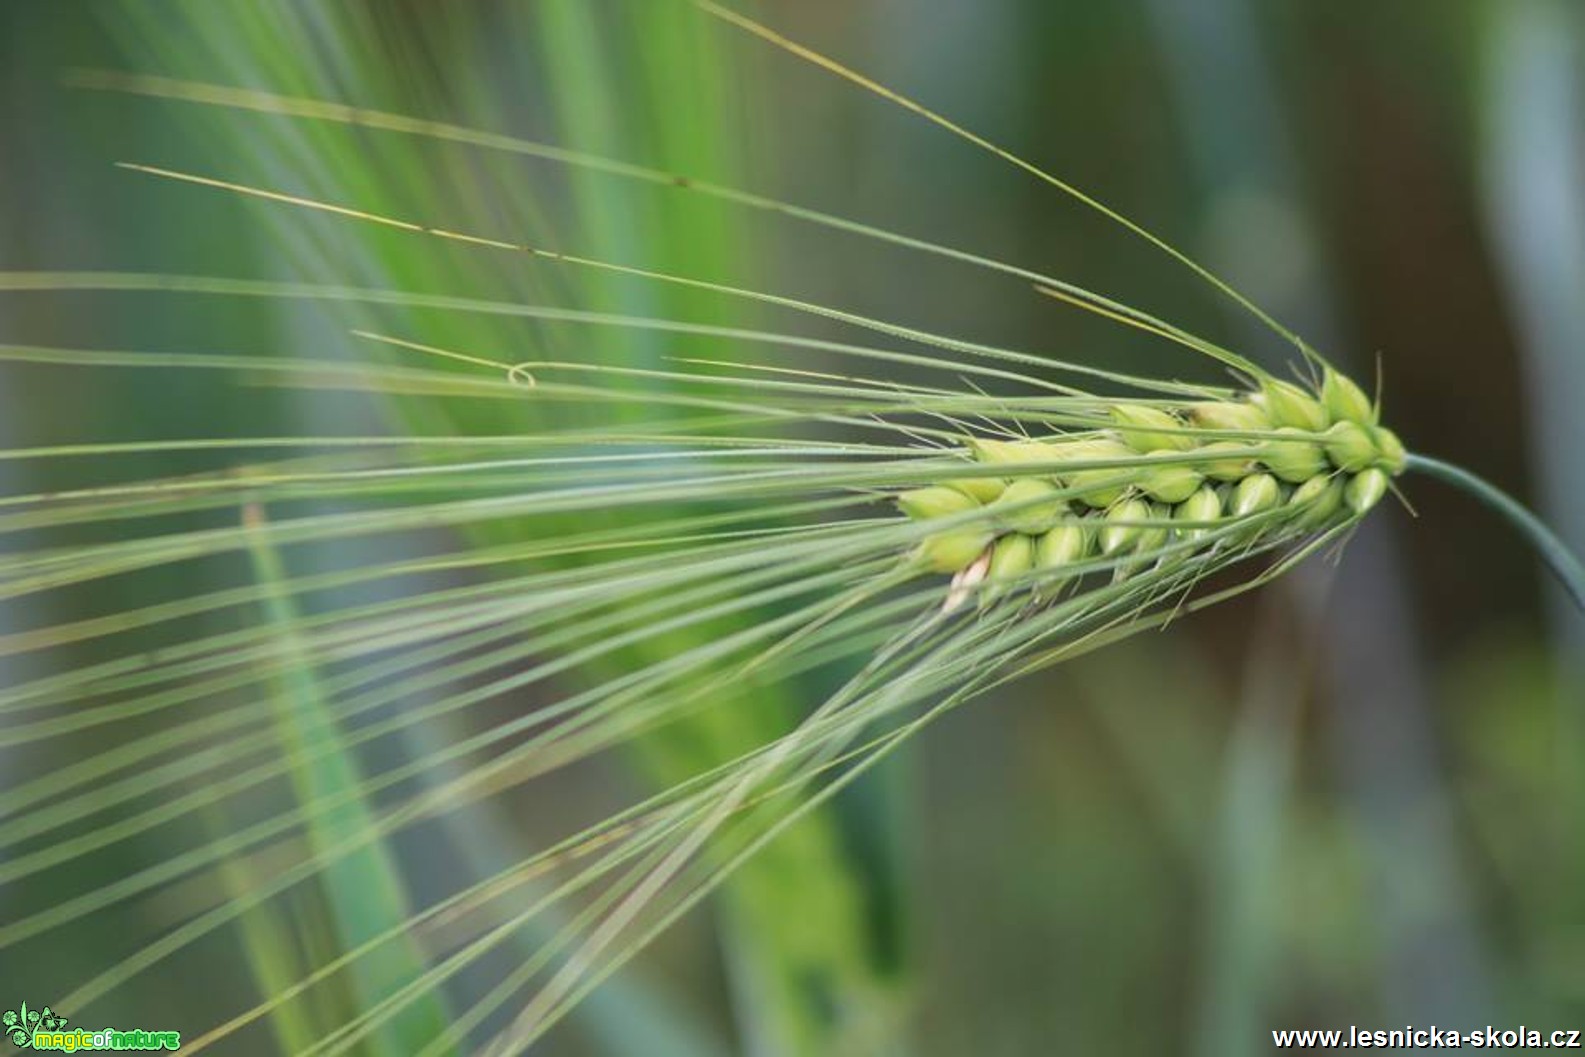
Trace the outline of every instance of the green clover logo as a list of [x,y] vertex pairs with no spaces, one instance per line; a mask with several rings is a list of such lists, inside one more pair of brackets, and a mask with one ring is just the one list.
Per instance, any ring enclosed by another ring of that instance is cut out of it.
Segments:
[[5,1011],[0,1017],[6,1035],[15,1046],[21,1048],[30,1048],[32,1044],[32,1034],[30,1027],[35,1017],[42,1019],[40,1014],[32,1013],[24,1002],[19,1011]]
[[68,1018],[55,1014],[48,1005],[39,1010],[31,1010],[24,1001],[19,1010],[0,1013],[0,1025],[5,1036],[18,1048],[32,1048],[34,1034],[39,1031],[55,1032],[64,1027]]

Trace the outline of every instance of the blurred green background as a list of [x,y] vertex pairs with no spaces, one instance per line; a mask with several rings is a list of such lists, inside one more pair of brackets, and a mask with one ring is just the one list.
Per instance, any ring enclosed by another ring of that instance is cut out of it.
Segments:
[[[1585,1026],[1585,631],[1503,525],[1433,481],[1402,483],[1419,517],[1385,504],[1335,565],[1317,561],[1277,586],[1017,684],[954,714],[776,845],[537,1047],[546,1054],[1259,1054],[1281,1026]],[[130,270],[293,278],[837,334],[831,326],[686,291],[430,242],[112,169],[117,160],[192,170],[666,271],[763,289],[940,332],[1148,374],[1214,379],[1203,362],[1037,295],[1019,282],[689,194],[464,146],[65,86],[74,68],[129,70],[304,95],[521,136],[744,188],[1061,275],[1279,365],[1284,352],[1174,263],[1032,179],[857,88],[667,0],[84,1],[0,6],[0,268]],[[896,88],[1098,196],[1208,263],[1361,379],[1382,374],[1387,418],[1413,449],[1456,461],[1520,494],[1580,549],[1585,542],[1585,7],[1567,0],[1400,0],[1375,6],[1312,0],[764,0],[740,9]],[[233,386],[214,376],[0,364],[0,448],[101,440],[403,430],[505,432],[577,422],[490,403],[459,422],[421,400]],[[563,817],[598,817],[643,790],[750,747],[828,688],[811,681],[752,716],[703,719],[562,779],[547,799],[489,801],[446,829],[391,843],[381,864],[417,903],[504,868]],[[347,336],[366,309],[181,296],[0,294],[0,343],[362,359],[378,354]],[[271,953],[282,919],[265,918],[122,989],[88,1020],[206,1025],[323,956],[311,941]],[[202,902],[210,877],[0,956],[0,1005],[49,1002]],[[440,345],[651,366],[692,345],[676,337],[391,310]],[[224,1052],[294,1051],[339,1015],[332,1001],[236,1038]],[[0,460],[0,491],[23,494],[96,479],[93,466]],[[78,600],[0,602],[0,631],[70,619]],[[205,571],[186,568],[110,587],[127,597],[199,590]],[[502,952],[453,983],[453,1008],[477,999],[521,955]],[[0,782],[20,781],[71,759],[0,744]],[[115,471],[145,477],[215,467],[215,457],[144,457]],[[305,930],[349,928],[333,887],[295,914]],[[26,883],[0,887],[0,922],[49,898]],[[400,750],[418,756],[453,732],[434,724]],[[512,541],[502,529],[452,538],[456,550]],[[0,657],[5,683],[35,674],[26,655]],[[368,1041],[369,1052],[406,1052],[400,1034]],[[359,558],[326,543],[325,569]]]

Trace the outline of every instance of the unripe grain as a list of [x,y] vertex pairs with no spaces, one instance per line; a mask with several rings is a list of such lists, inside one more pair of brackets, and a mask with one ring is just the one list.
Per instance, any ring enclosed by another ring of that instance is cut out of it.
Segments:
[[[1073,470],[1061,475],[1062,480],[1078,493],[1079,498],[1088,505],[1097,509],[1106,508],[1120,499],[1127,487],[1127,483],[1118,483],[1119,476],[1127,476],[1127,467],[1108,467],[1083,470]],[[1067,447],[1072,458],[1086,460],[1126,460],[1138,457],[1134,451],[1118,441],[1106,437],[1075,442]]]
[[1376,420],[1376,412],[1371,400],[1353,380],[1328,367],[1325,373],[1321,389],[1322,403],[1334,420],[1351,422],[1362,425],[1373,425]]
[[1134,548],[1143,554],[1155,551],[1166,545],[1170,537],[1170,529],[1166,523],[1172,519],[1172,508],[1166,504],[1153,503],[1149,505],[1148,518],[1161,523],[1143,527]]
[[938,534],[923,541],[916,552],[919,561],[933,571],[943,573],[955,573],[969,566],[982,554],[993,538],[991,533],[983,529],[965,528]]
[[[1195,492],[1203,482],[1204,476],[1196,467],[1179,462],[1167,464],[1148,472],[1139,482],[1139,488],[1154,499],[1171,504],[1183,501]],[[1169,458],[1176,458],[1178,453],[1163,453]]]
[[977,508],[978,504],[973,498],[954,488],[942,486],[931,486],[903,492],[895,497],[898,507],[911,518],[919,520],[943,517],[966,513]]
[[1292,427],[1281,427],[1275,432],[1294,439],[1275,440],[1267,442],[1268,452],[1260,459],[1274,475],[1291,483],[1301,483],[1326,470],[1325,455],[1320,445],[1306,437],[1304,430]]
[[1137,523],[1149,520],[1152,516],[1149,504],[1138,498],[1116,504],[1105,513],[1099,539],[1101,554],[1109,557],[1132,550],[1139,540],[1143,532],[1143,526]]
[[1195,463],[1196,467],[1207,477],[1221,481],[1239,481],[1255,471],[1255,459],[1246,443],[1234,441],[1215,441],[1197,449],[1197,453],[1228,452],[1228,457]]
[[1353,477],[1348,483],[1345,489],[1345,499],[1348,506],[1356,515],[1363,515],[1376,505],[1386,493],[1390,484],[1388,474],[1379,468],[1372,467]]
[[1274,425],[1316,432],[1324,430],[1329,424],[1329,413],[1321,403],[1295,384],[1269,378],[1263,385],[1261,394],[1266,409]]
[[984,438],[970,438],[967,443],[977,460],[984,463],[1012,465],[1055,462],[1061,458],[1061,448],[1066,446],[1059,442],[1049,442],[1030,440],[1007,441]]
[[1147,567],[1156,553],[1170,541],[1170,529],[1165,523],[1171,518],[1171,508],[1162,504],[1148,504],[1146,518],[1163,523],[1140,526],[1137,536],[1125,550],[1145,556],[1139,561],[1125,563],[1115,568],[1113,576],[1114,582],[1122,581]]
[[1140,404],[1119,404],[1112,407],[1111,414],[1124,443],[1137,452],[1146,453],[1161,450],[1184,451],[1194,447],[1194,439],[1185,429],[1184,424],[1171,414],[1158,408]]
[[1274,423],[1264,409],[1248,401],[1197,402],[1189,407],[1189,416],[1194,425],[1203,429],[1240,432],[1262,432],[1274,429]]
[[[1390,488],[1390,476],[1403,471],[1408,457],[1396,435],[1376,424],[1376,409],[1359,385],[1327,368],[1316,392],[1268,377],[1246,398],[1202,401],[1171,408],[1166,401],[1106,404],[1113,428],[1058,433],[1039,439],[972,438],[967,443],[975,458],[1006,476],[958,479],[896,495],[897,504],[913,518],[964,517],[982,508],[987,522],[939,533],[920,546],[915,559],[924,567],[956,573],[945,607],[948,612],[988,585],[990,595],[1007,593],[1008,584],[1040,569],[1040,596],[1077,577],[1067,570],[1099,555],[1112,559],[1114,583],[1152,566],[1161,573],[1188,573],[1183,564],[1196,555],[1237,559],[1220,544],[1286,546],[1370,510]],[[1082,399],[1073,405],[1085,416],[1093,415],[1096,404]]]
[[1379,457],[1379,452],[1372,438],[1365,427],[1352,420],[1340,420],[1329,428],[1323,436],[1323,443],[1328,457],[1336,467],[1350,473],[1356,473],[1375,463]]
[[[1205,523],[1220,520],[1223,513],[1223,501],[1216,489],[1206,485],[1197,490],[1194,494],[1177,506],[1172,514],[1175,520],[1193,523]],[[1199,539],[1212,530],[1202,524],[1178,529],[1186,539]]]
[[1004,584],[1022,577],[1033,569],[1035,552],[1034,541],[1028,536],[1021,533],[1011,533],[1000,538],[996,543],[992,552],[987,579],[990,583]]
[[1255,474],[1240,481],[1235,487],[1229,502],[1229,511],[1235,519],[1242,519],[1275,508],[1281,500],[1281,493],[1276,479],[1268,474]]
[[1340,478],[1333,476],[1316,476],[1300,485],[1289,498],[1288,507],[1294,511],[1296,516],[1294,524],[1301,529],[1319,528],[1329,522],[1343,506],[1345,486]]
[[1057,570],[1084,560],[1092,554],[1095,543],[1095,534],[1090,526],[1071,522],[1052,529],[1039,538],[1036,550],[1036,565],[1043,570]]
[[1068,513],[1068,506],[1062,499],[1051,499],[1041,502],[1042,497],[1048,497],[1056,493],[1056,487],[1048,481],[1040,478],[1017,478],[1009,484],[997,502],[998,507],[1009,510],[998,519],[1011,531],[1033,535],[1038,535],[1050,529]]
[[1392,430],[1382,427],[1377,427],[1372,430],[1372,437],[1378,450],[1381,454],[1379,465],[1389,473],[1395,475],[1403,472],[1407,463],[1407,453],[1400,439]]
[[1002,493],[1008,482],[1002,478],[980,477],[956,479],[946,482],[947,486],[962,492],[981,504],[993,503]]

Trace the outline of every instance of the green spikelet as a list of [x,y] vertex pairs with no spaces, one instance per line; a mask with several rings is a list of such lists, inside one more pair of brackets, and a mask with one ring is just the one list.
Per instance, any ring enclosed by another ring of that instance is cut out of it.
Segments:
[[[1117,483],[1120,476],[1127,476],[1127,467],[1104,467],[1071,471],[1061,476],[1064,483],[1077,491],[1080,501],[1095,509],[1106,509],[1121,499],[1127,489],[1127,485]],[[1066,457],[1076,460],[1120,460],[1137,459],[1137,453],[1126,445],[1110,438],[1097,438],[1073,443],[1067,446]]]
[[1276,479],[1268,474],[1255,474],[1239,482],[1234,489],[1228,507],[1234,519],[1241,520],[1275,508],[1281,501],[1281,491]]
[[1078,523],[1069,523],[1052,529],[1039,538],[1037,544],[1035,561],[1038,569],[1055,572],[1094,556],[1095,534],[1090,526]]
[[1375,506],[1385,494],[1389,486],[1389,478],[1386,472],[1378,468],[1373,467],[1362,472],[1351,479],[1345,489],[1345,499],[1348,506],[1356,515],[1363,515]]
[[1275,432],[1284,439],[1268,442],[1268,452],[1261,459],[1270,471],[1283,481],[1299,484],[1325,471],[1326,467],[1326,456],[1320,444],[1307,438],[1305,431],[1292,427],[1281,427]]
[[1170,541],[1171,531],[1166,523],[1172,519],[1172,507],[1166,504],[1152,503],[1148,509],[1148,519],[1162,523],[1143,527],[1135,544],[1135,550],[1143,554],[1147,554],[1159,550]]
[[1186,431],[1184,424],[1171,414],[1151,406],[1138,404],[1120,404],[1112,406],[1111,415],[1124,444],[1136,451],[1146,453],[1160,450],[1179,451],[1189,450],[1195,443],[1193,436]]
[[[1121,582],[1150,566],[1158,551],[1170,540],[1170,528],[1165,524],[1147,524],[1133,527],[1131,535],[1121,541],[1111,555],[1140,554],[1141,560],[1122,563],[1114,569],[1113,582]],[[1148,504],[1133,500],[1120,505],[1119,509],[1132,507],[1136,504],[1144,509],[1140,517],[1145,520],[1164,522],[1171,519],[1171,507],[1161,504]],[[1132,520],[1138,508],[1127,511],[1126,516]],[[1126,527],[1115,524],[1112,528],[1121,531]]]
[[[1138,487],[1154,499],[1169,504],[1179,503],[1195,493],[1204,481],[1204,476],[1200,470],[1188,464],[1178,462],[1167,464],[1151,470],[1140,480]],[[1176,458],[1176,453],[1164,453],[1169,458]]]
[[1189,412],[1190,421],[1198,428],[1209,430],[1237,432],[1262,432],[1274,429],[1275,423],[1263,408],[1254,403],[1246,401],[1227,401],[1223,402],[1203,402],[1190,405]]
[[967,444],[977,460],[983,463],[1005,465],[1011,467],[1028,464],[1051,463],[1063,458],[1062,450],[1069,445],[1062,442],[1052,442],[1028,440],[1010,441],[982,438],[971,438]]
[[1381,456],[1378,465],[1389,474],[1396,475],[1403,472],[1407,464],[1407,452],[1401,441],[1392,430],[1382,427],[1378,427],[1372,430],[1371,435]]
[[1103,556],[1110,557],[1129,552],[1135,548],[1144,530],[1139,523],[1152,518],[1150,505],[1141,499],[1129,499],[1113,506],[1105,513],[1099,539],[1100,551]]
[[1265,408],[1273,424],[1278,427],[1287,427],[1312,432],[1321,432],[1330,424],[1330,416],[1324,405],[1295,384],[1269,378],[1263,386],[1261,394]]
[[1040,478],[1019,478],[1010,483],[997,501],[998,509],[1005,508],[1008,512],[999,518],[999,523],[1010,531],[1032,535],[1040,535],[1056,525],[1068,513],[1068,506],[1064,500],[1050,498],[1058,489],[1048,481]]
[[1341,422],[1350,422],[1360,425],[1375,425],[1376,413],[1371,401],[1361,388],[1349,378],[1332,369],[1325,372],[1321,389],[1321,401],[1333,420]]
[[981,555],[994,538],[987,530],[967,528],[942,533],[927,539],[920,545],[917,552],[917,560],[931,571],[942,573],[956,573],[968,567]]
[[996,501],[1007,487],[1008,481],[1002,478],[984,477],[972,477],[953,480],[946,482],[946,486],[961,492],[983,505],[987,505]]
[[896,497],[897,506],[912,519],[921,520],[945,517],[966,513],[978,507],[976,500],[957,489],[943,486],[931,486],[902,493]]
[[1323,436],[1323,443],[1328,457],[1334,466],[1348,473],[1357,473],[1374,464],[1381,458],[1381,453],[1367,428],[1352,420],[1340,420],[1332,425]]
[[1197,462],[1196,466],[1206,477],[1223,482],[1236,482],[1256,471],[1256,460],[1247,443],[1233,441],[1213,441],[1196,450],[1198,454],[1227,453],[1227,457]]
[[1005,584],[1020,579],[1034,568],[1035,546],[1032,538],[1021,533],[1011,533],[998,540],[993,550],[986,581],[995,584]]
[[1316,476],[1300,485],[1289,498],[1288,506],[1296,512],[1295,526],[1304,529],[1316,529],[1330,523],[1343,506],[1345,486],[1340,478],[1333,476]]
[[1215,488],[1206,484],[1173,510],[1174,520],[1191,523],[1189,527],[1179,528],[1179,532],[1187,539],[1199,539],[1213,530],[1203,524],[1220,520],[1223,515],[1223,500]]

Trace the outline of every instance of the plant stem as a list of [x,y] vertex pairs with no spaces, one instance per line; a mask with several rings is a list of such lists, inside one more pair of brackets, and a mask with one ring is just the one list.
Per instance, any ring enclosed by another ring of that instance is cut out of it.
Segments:
[[1409,454],[1407,468],[1442,480],[1467,493],[1504,517],[1524,535],[1569,594],[1577,607],[1585,614],[1585,568],[1563,542],[1541,520],[1510,496],[1483,479],[1455,465],[1428,456]]

